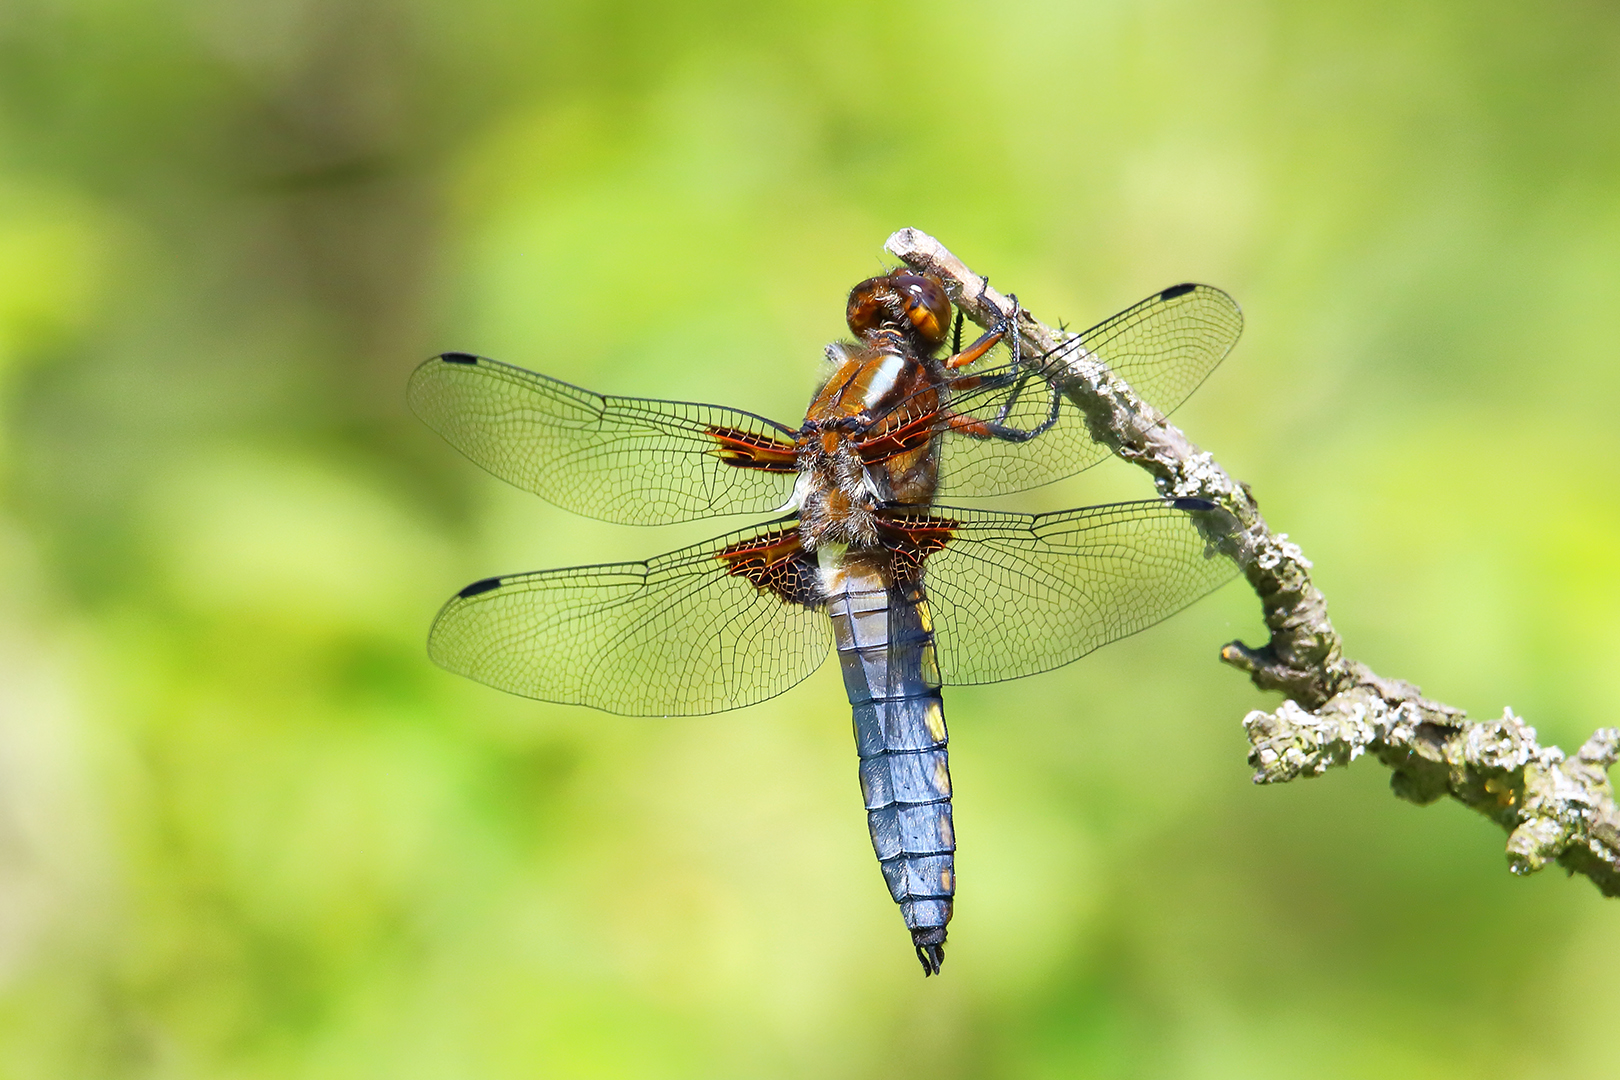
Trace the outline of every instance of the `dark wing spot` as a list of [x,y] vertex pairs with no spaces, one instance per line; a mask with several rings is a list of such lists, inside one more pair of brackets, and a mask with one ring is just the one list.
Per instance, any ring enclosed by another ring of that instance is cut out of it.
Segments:
[[501,583],[501,577],[492,577],[477,581],[465,587],[457,594],[458,598],[468,598],[497,588]]
[[1160,300],[1169,300],[1186,294],[1198,287],[1193,283],[1182,283],[1168,288],[1162,291],[1160,295]]
[[1197,511],[1211,511],[1217,509],[1217,504],[1208,500],[1189,497],[1182,497],[1169,500],[1170,507],[1177,510],[1192,512]]
[[902,578],[916,579],[927,557],[942,549],[950,542],[959,523],[954,520],[926,514],[898,514],[880,515],[877,524],[880,540],[893,557],[895,570]]
[[747,580],[758,589],[772,592],[782,601],[807,607],[819,607],[824,601],[820,588],[820,576],[816,558],[802,549],[797,525],[775,530],[732,544],[715,554],[725,565],[727,573]]
[[461,352],[448,352],[440,355],[441,360],[448,363],[465,364],[469,365],[478,363],[478,357],[474,355]]

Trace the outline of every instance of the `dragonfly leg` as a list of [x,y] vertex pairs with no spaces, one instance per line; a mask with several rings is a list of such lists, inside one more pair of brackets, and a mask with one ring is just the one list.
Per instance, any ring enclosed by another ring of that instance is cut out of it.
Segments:
[[1028,441],[1045,433],[1055,426],[1059,418],[1062,399],[1057,387],[1048,383],[1050,404],[1046,417],[1033,428],[1023,429],[1004,423],[1017,399],[1021,386],[998,411],[995,420],[985,420],[961,414],[947,413],[946,422],[949,430],[975,438],[1017,442]]
[[949,371],[966,366],[980,359],[996,345],[1005,341],[1009,342],[1012,353],[1011,372],[1018,372],[1021,357],[1018,337],[1014,331],[1014,323],[1018,310],[1016,296],[1012,296],[1014,313],[1000,317],[996,323],[964,351],[960,345],[961,313],[959,309],[957,317],[955,339],[953,343],[953,354],[942,362]]
[[1009,326],[1000,322],[997,326],[986,332],[965,350],[958,351],[943,361],[945,368],[953,370],[970,364],[981,358],[1005,338]]

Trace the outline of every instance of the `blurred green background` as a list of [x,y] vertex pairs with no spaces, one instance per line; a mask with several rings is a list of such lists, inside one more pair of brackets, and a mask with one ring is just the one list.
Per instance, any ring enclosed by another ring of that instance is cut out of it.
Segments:
[[[1421,810],[1393,799],[1376,764],[1272,790],[1250,785],[1240,718],[1275,703],[1215,660],[1222,642],[1261,639],[1255,599],[1235,584],[1169,622],[1053,675],[949,693],[962,883],[945,974],[924,982],[869,851],[837,667],[776,700],[732,715],[639,721],[510,698],[432,668],[422,642],[438,603],[468,581],[494,573],[648,555],[739,525],[628,529],[578,520],[479,472],[407,414],[402,386],[414,363],[443,349],[474,350],[608,392],[713,400],[796,421],[851,284],[885,265],[881,242],[901,225],[925,228],[1044,317],[1086,325],[1171,282],[1209,280],[1245,305],[1246,338],[1177,418],[1311,555],[1352,655],[1485,718],[1508,704],[1568,750],[1615,716],[1620,670],[1616,405],[1620,405],[1620,8],[1595,2],[1121,2],[911,5],[380,0],[6,0],[0,22],[0,1077],[1611,1077],[1620,909],[1584,881],[1507,874],[1500,830],[1451,803]],[[1017,503],[1044,509],[1148,493],[1142,476],[1111,463]]]

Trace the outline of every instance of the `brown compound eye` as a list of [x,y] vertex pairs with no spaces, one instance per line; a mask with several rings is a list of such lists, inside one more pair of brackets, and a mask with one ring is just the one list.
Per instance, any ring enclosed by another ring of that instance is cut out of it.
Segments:
[[889,277],[885,276],[863,280],[850,291],[846,312],[847,322],[852,332],[864,339],[867,333],[892,325],[893,319],[892,311],[894,296]]
[[862,339],[874,331],[887,330],[913,333],[930,350],[942,344],[946,337],[952,310],[942,283],[931,275],[921,275],[904,270],[896,270],[890,274],[862,281],[851,290],[846,315],[851,330]]
[[942,282],[931,275],[903,274],[897,273],[892,277],[905,300],[907,317],[918,334],[931,347],[937,347],[945,341],[950,323],[952,310]]

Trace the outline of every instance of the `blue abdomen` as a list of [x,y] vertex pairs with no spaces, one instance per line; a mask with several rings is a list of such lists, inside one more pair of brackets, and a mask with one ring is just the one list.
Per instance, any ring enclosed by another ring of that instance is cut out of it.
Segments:
[[913,937],[919,959],[929,975],[939,971],[955,887],[954,848],[946,730],[929,608],[920,581],[887,582],[879,567],[862,567],[858,559],[850,559],[834,574],[826,574],[827,601],[846,689],[852,707],[860,776],[873,846],[890,890]]

